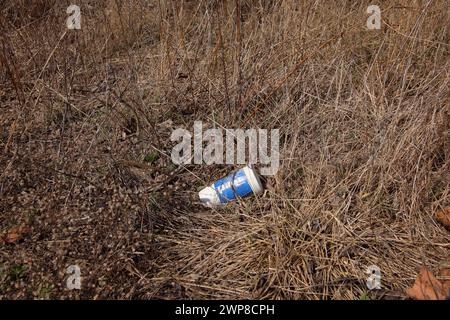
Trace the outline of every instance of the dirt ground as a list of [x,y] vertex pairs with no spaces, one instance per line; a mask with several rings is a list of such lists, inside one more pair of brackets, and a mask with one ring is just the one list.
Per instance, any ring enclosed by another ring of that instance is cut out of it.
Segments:
[[[381,30],[366,30],[368,1],[323,1],[261,0],[219,1],[183,0],[74,1],[81,9],[81,30],[69,30],[66,25],[68,1],[46,0],[4,0],[0,10],[0,239],[0,299],[404,299],[421,265],[435,271],[450,263],[450,232],[435,220],[434,213],[450,204],[449,19],[448,1],[380,1],[382,23]],[[191,130],[195,120],[210,127],[280,129],[281,164],[276,176],[267,177],[265,194],[241,200],[220,209],[203,208],[197,197],[198,190],[240,166],[220,165],[174,165],[170,157],[173,145],[169,137],[176,128]],[[382,290],[369,290],[366,285],[368,266],[380,267]],[[80,266],[81,290],[67,289],[68,266]]]

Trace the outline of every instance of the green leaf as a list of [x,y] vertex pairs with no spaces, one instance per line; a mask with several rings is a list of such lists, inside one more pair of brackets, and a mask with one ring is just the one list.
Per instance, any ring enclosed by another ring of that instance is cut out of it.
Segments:
[[159,153],[156,151],[154,151],[149,153],[144,157],[144,161],[152,164],[159,159]]
[[360,300],[371,300],[370,297],[367,292],[364,292],[360,294],[359,299]]

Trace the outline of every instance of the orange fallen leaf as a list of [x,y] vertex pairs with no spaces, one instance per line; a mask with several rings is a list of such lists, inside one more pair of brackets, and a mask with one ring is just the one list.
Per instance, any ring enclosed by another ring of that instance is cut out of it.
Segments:
[[422,268],[415,281],[414,285],[410,288],[406,290],[406,293],[412,298],[419,300],[445,300],[447,296],[447,292],[445,289],[443,284],[438,280],[435,277],[430,271],[425,268]]
[[440,270],[440,276],[444,279],[440,280],[444,287],[444,290],[448,293],[450,289],[450,267],[448,267]]
[[23,237],[27,234],[29,230],[24,224],[14,227],[7,231],[5,235],[3,237],[3,241],[6,243],[11,244],[16,243],[23,239]]
[[437,212],[436,217],[437,220],[441,223],[448,228],[450,228],[450,206],[449,206],[444,209],[444,210]]

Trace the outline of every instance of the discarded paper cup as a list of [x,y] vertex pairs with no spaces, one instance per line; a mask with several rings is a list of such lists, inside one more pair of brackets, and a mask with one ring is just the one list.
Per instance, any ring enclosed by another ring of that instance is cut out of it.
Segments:
[[206,205],[211,206],[222,205],[234,200],[239,197],[245,197],[253,194],[257,194],[263,192],[263,187],[258,175],[254,170],[248,166],[247,166],[215,182],[210,186],[203,189],[199,193],[200,200]]

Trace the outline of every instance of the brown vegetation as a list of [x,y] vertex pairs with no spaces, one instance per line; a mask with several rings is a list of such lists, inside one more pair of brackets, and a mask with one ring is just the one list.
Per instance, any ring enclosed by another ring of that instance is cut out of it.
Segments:
[[[435,213],[449,204],[449,38],[447,1],[381,1],[382,30],[366,30],[368,1],[227,0],[76,1],[82,11],[82,30],[66,29],[68,1],[44,0],[4,0],[0,12],[0,234],[22,225],[27,231],[20,240],[0,244],[0,298],[120,298],[124,299],[181,298],[353,299],[401,296],[422,266],[436,272],[449,258],[449,232],[435,220]],[[197,201],[198,189],[234,169],[227,166],[190,166],[178,168],[170,162],[170,133],[177,127],[191,128],[194,120],[228,128],[281,128],[281,165],[277,175],[268,179],[267,193],[217,210],[204,209]],[[66,267],[76,264],[82,269],[82,291],[66,290]],[[370,264],[380,266],[383,290],[368,292],[365,271]]]

